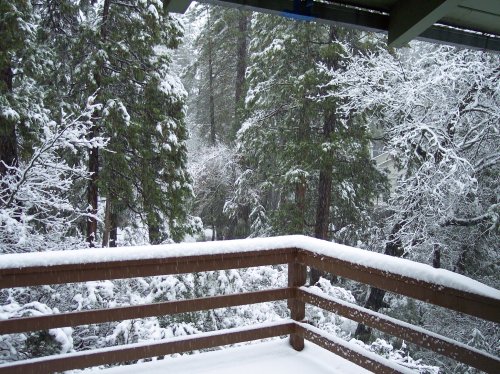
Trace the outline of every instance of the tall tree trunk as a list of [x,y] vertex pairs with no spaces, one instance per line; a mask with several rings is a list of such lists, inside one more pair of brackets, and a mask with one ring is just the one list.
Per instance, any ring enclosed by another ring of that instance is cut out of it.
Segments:
[[[99,153],[98,148],[93,148],[89,150],[88,170],[91,175],[88,183],[87,192],[88,213],[91,215],[87,218],[87,226],[86,231],[87,237],[87,241],[90,247],[95,247],[95,242],[97,234],[97,224],[98,196],[99,164]],[[111,0],[105,0],[103,5],[102,22],[100,31],[102,44],[105,44],[107,37],[107,22],[108,22]],[[99,113],[94,113],[93,120],[94,122],[92,127],[90,137],[98,137],[100,134],[98,123]],[[94,73],[97,88],[101,89],[101,72],[98,68]]]
[[295,203],[297,208],[297,212],[299,216],[298,219],[298,224],[296,228],[297,234],[304,234],[304,229],[306,217],[305,218],[306,204],[306,193],[307,187],[306,182],[302,177],[299,183],[298,181],[295,186]]
[[116,212],[112,209],[111,211],[110,218],[110,224],[111,228],[109,236],[109,247],[116,247],[117,245],[117,234],[118,220],[118,216]]
[[[13,121],[0,115],[0,179],[8,174],[13,175],[17,173],[8,167],[18,167],[18,143],[16,131],[16,123]],[[8,65],[0,68],[0,94],[3,96],[7,96],[13,93],[13,72],[9,63]],[[4,203],[15,205],[19,214],[15,214],[17,220],[21,213],[21,204],[15,199],[12,200],[12,192],[7,184],[2,182],[0,185],[0,191],[3,202],[0,206],[0,210]]]
[[[87,188],[87,197],[88,207],[87,211],[90,215],[87,219],[87,241],[90,247],[95,247],[95,243],[97,231],[97,221],[98,197],[99,162],[99,155],[98,148],[93,148],[89,150],[88,170],[91,174]],[[96,123],[92,128],[90,137],[95,137],[99,135],[99,131]]]
[[[5,176],[8,172],[8,166],[13,167],[18,167],[17,139],[15,123],[1,115],[0,117],[0,177]],[[1,67],[0,74],[0,93],[6,96],[12,93],[13,87],[13,72],[10,66]],[[2,189],[6,188],[2,185]]]
[[[330,209],[332,197],[332,174],[333,164],[331,155],[327,155],[327,159],[322,161],[320,171],[318,189],[318,198],[316,211],[315,232],[315,237],[320,239],[329,240],[328,230],[330,221]],[[335,114],[333,109],[330,109],[325,119],[323,127],[323,137],[326,142],[330,140],[331,134],[334,128]],[[322,272],[311,267],[310,282],[311,285],[317,283],[322,274]]]
[[[296,213],[298,216],[296,222],[293,226],[294,234],[305,234],[306,210],[306,202],[307,182],[305,176],[300,176],[300,180],[295,183],[295,202]],[[298,130],[296,134],[297,138],[295,142],[299,143],[303,142],[307,144],[310,140],[310,125],[308,117],[308,112],[309,104],[306,98],[303,103],[301,109]],[[284,203],[286,199],[284,195],[282,198]]]
[[113,226],[110,232],[109,248],[110,247],[117,247],[117,229],[116,225],[114,226]]
[[234,126],[233,130],[235,137],[238,130],[240,129],[242,117],[241,112],[243,105],[245,81],[245,74],[247,66],[248,42],[248,25],[249,17],[245,11],[240,10],[238,17],[238,27],[237,50],[236,78],[235,83],[235,103]]
[[[327,240],[329,239],[328,230],[330,222],[330,209],[332,197],[332,185],[333,155],[331,149],[329,153],[321,163],[318,188],[318,199],[316,212],[315,233],[316,238]],[[336,123],[335,108],[330,107],[326,112],[323,127],[323,138],[325,142],[329,142]],[[310,283],[312,285],[318,282],[322,272],[317,269],[311,268]],[[327,66],[334,69],[338,69],[338,56],[328,58],[325,62]],[[336,30],[334,26],[330,26],[329,31],[329,43],[336,41]]]
[[214,53],[213,48],[213,44],[211,32],[212,32],[211,27],[210,11],[208,9],[208,23],[209,27],[208,44],[208,62],[209,96],[209,101],[210,139],[210,144],[215,146],[216,142],[215,106],[214,99],[215,94],[214,91],[214,85],[213,62],[213,57]]
[[434,246],[433,257],[433,267],[436,268],[440,268],[441,266],[441,248],[439,244],[435,244]]
[[159,226],[157,224],[151,223],[152,224],[148,224],[148,231],[149,243],[153,245],[161,244],[162,240]]
[[109,195],[106,201],[105,206],[104,227],[103,232],[102,247],[108,247],[110,238],[111,226],[111,212],[112,210],[111,203]]
[[[385,246],[384,254],[396,257],[401,257],[403,254],[402,242],[398,239],[398,234],[403,225],[403,222],[398,222],[393,228]],[[364,305],[364,307],[377,312],[380,309],[387,306],[383,300],[387,291],[372,287],[370,290],[368,297]],[[371,328],[359,323],[355,332],[355,338],[367,342],[371,339]]]
[[153,245],[159,244],[163,241],[163,237],[161,232],[160,219],[159,215],[154,211],[153,207],[149,206],[145,206],[147,224],[148,228],[148,233],[149,243]]

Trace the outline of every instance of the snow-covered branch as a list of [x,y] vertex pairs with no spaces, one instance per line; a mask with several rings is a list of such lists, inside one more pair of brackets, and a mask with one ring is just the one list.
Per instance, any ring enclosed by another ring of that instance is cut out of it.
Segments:
[[84,163],[73,164],[67,161],[66,157],[71,154],[76,154],[92,147],[104,147],[107,141],[102,138],[89,138],[91,125],[90,118],[96,107],[92,102],[92,97],[86,108],[77,115],[62,113],[60,122],[49,121],[40,129],[39,138],[28,161],[21,161],[17,167],[8,167],[11,172],[2,176],[1,183],[4,187],[0,194],[0,253],[37,250],[37,242],[46,246],[50,241],[47,235],[54,235],[59,238],[68,230],[73,222],[86,214],[84,209],[73,204],[69,198],[69,192],[77,180],[88,178],[88,172]]

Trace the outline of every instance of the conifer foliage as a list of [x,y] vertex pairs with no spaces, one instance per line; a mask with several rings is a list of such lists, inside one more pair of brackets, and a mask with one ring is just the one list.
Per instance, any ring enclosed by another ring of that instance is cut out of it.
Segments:
[[[148,239],[143,242],[159,243],[165,240],[179,240],[193,228],[187,215],[187,202],[192,194],[187,168],[186,131],[184,124],[186,92],[176,75],[171,72],[171,50],[177,48],[182,34],[182,26],[163,10],[163,3],[152,1],[101,1],[80,3],[47,0],[33,4],[28,1],[2,2],[0,66],[2,71],[1,92],[0,132],[2,147],[0,164],[2,181],[1,208],[2,252],[16,251],[29,233],[45,236],[57,233],[56,238],[71,236],[79,239],[83,234],[90,246],[105,245],[116,245],[118,227],[145,227]],[[31,250],[40,250],[30,243]],[[58,225],[64,220],[65,229]]]
[[358,238],[356,233],[366,222],[364,218],[375,196],[383,187],[383,178],[370,159],[369,145],[370,131],[362,116],[341,116],[336,109],[340,101],[333,95],[324,100],[315,100],[322,92],[320,86],[326,77],[319,67],[322,62],[341,74],[343,67],[343,51],[357,38],[353,33],[333,27],[286,20],[271,16],[259,15],[254,18],[255,37],[250,46],[250,62],[248,71],[249,89],[246,100],[249,115],[243,127],[238,134],[239,149],[250,171],[243,177],[253,179],[247,182],[262,191],[260,203],[251,208],[261,210],[254,218],[262,222],[266,221],[267,228],[273,233],[293,233],[312,234],[323,239],[335,239],[347,243],[355,243]]

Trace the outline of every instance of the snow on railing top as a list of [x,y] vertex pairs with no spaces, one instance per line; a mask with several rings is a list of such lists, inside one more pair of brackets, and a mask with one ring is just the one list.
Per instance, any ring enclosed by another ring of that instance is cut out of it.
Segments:
[[300,235],[285,236],[225,241],[172,244],[149,246],[143,246],[112,248],[100,248],[1,255],[0,260],[0,269],[63,265],[69,264],[96,263],[117,261],[140,260],[235,253],[242,253],[263,250],[272,250],[290,248],[296,248],[360,265],[434,284],[480,295],[500,300],[500,291],[459,274],[443,269],[436,269],[428,265],[386,255]]

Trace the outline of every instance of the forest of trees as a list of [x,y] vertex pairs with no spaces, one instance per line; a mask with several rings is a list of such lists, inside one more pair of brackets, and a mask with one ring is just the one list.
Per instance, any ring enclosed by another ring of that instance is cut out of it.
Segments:
[[[383,36],[349,29],[226,8],[194,4],[184,17],[167,14],[162,1],[148,0],[53,1],[0,0],[0,262],[2,254],[86,248],[155,244],[199,240],[220,240],[289,234],[301,234],[417,261],[465,275],[500,289],[500,55],[419,42],[397,50],[388,49]],[[4,318],[175,299],[283,285],[287,279],[283,266],[46,287],[3,290],[0,294],[0,317]],[[22,334],[0,336],[0,362],[239,326],[287,316],[286,304],[278,303]],[[324,292],[430,329],[497,355],[500,333],[493,323],[459,315],[338,278],[326,277],[312,268],[308,282]],[[422,372],[473,373],[470,369],[315,308],[308,311],[308,319],[329,331]],[[371,151],[375,145],[388,154],[393,166],[390,170],[378,167]],[[396,173],[394,186],[389,183],[388,172]]]

